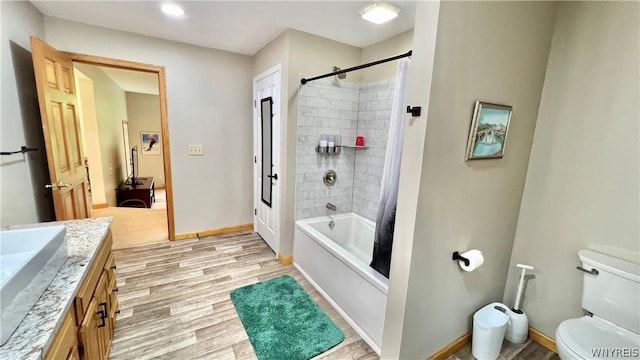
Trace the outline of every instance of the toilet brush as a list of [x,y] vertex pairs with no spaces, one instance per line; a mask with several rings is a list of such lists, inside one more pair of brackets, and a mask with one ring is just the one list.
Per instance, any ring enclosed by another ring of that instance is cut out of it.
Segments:
[[524,343],[528,337],[528,319],[526,314],[520,309],[520,305],[522,294],[524,287],[524,282],[526,270],[533,270],[533,267],[529,265],[517,264],[517,267],[522,269],[514,307],[508,313],[510,320],[508,324],[505,336],[506,340],[516,344]]

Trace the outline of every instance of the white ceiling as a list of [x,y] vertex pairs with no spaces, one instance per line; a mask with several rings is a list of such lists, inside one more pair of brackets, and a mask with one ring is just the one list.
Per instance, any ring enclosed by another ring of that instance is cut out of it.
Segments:
[[159,87],[157,74],[137,71],[128,70],[110,67],[104,67],[100,66],[99,68],[121,88],[127,92],[131,92],[155,95],[159,95]]
[[402,10],[399,16],[386,24],[378,25],[362,20],[357,12],[371,1],[253,1],[235,0],[237,1],[172,1],[179,4],[185,9],[187,16],[182,19],[174,19],[166,17],[160,10],[161,1],[31,1],[43,14],[108,28],[120,30],[248,55],[252,55],[288,28],[299,30],[358,47],[365,47],[389,38],[413,28],[415,11],[415,1],[387,1]]

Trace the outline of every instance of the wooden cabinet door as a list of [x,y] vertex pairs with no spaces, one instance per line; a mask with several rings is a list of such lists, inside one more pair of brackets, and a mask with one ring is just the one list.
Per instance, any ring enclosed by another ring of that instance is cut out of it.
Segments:
[[111,294],[112,292],[109,288],[110,284],[108,271],[103,271],[101,279],[98,284],[98,288],[96,289],[97,297],[99,296],[100,300],[99,304],[104,312],[104,326],[100,328],[103,347],[102,349],[103,359],[108,359],[110,352],[111,345],[114,332],[114,325],[110,319],[111,307]]
[[77,353],[78,344],[76,323],[74,311],[69,311],[64,317],[64,319],[46,354],[45,355],[44,360],[52,360],[67,359],[73,352]]
[[92,299],[91,300],[86,313],[79,330],[79,341],[83,350],[81,354],[81,358],[90,360],[94,360],[108,359],[111,343],[111,326],[108,317],[109,311],[106,287],[108,274],[103,270],[98,282]]
[[115,272],[116,267],[115,263],[115,259],[112,254],[109,254],[107,261],[105,262],[104,271],[107,275],[107,282],[108,284],[106,288],[109,313],[110,337],[112,340],[114,335],[116,315],[120,311],[118,310],[119,306],[117,296],[117,284]]
[[[113,338],[115,327],[115,322],[118,311],[117,287],[115,275],[110,278],[109,284],[107,287],[107,295],[109,314],[108,318],[110,327],[110,339],[114,339]],[[111,274],[114,270],[110,270]]]
[[85,316],[80,326],[78,333],[81,352],[81,358],[86,359],[102,359],[101,354],[101,347],[102,349],[100,334],[98,326],[101,324],[101,315],[98,311],[98,299],[93,298],[90,302]]
[[66,360],[80,360],[80,357],[77,346],[76,348],[75,346],[69,354]]

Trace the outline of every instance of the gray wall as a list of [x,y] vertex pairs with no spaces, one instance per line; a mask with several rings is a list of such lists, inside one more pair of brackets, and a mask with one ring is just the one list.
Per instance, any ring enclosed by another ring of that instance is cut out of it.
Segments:
[[[76,68],[92,80],[95,100],[96,117],[98,126],[100,152],[101,156],[104,191],[107,204],[112,207],[117,206],[115,190],[126,177],[125,155],[123,143],[122,120],[127,120],[127,105],[125,91],[103,72],[99,67],[85,64],[74,64]],[[99,165],[90,160],[90,169]]]
[[0,226],[55,220],[51,191],[44,188],[45,184],[49,182],[49,177],[41,125],[30,50],[30,34],[44,39],[43,17],[30,2],[1,1],[0,6],[1,85],[2,99],[0,121],[0,147],[2,151],[17,151],[23,145],[39,149],[39,151],[0,157]]
[[[390,299],[387,310],[387,320],[392,312],[389,308],[400,303],[393,282],[408,274],[407,289],[399,349],[391,342],[390,350],[399,350],[394,354],[384,350],[387,340],[383,340],[383,357],[425,358],[471,329],[472,313],[482,306],[503,296],[509,260],[508,255],[511,251],[551,40],[556,8],[555,4],[519,2],[501,3],[477,2],[442,2],[440,7],[432,82],[428,113],[419,120],[427,122],[421,171],[414,235],[410,262],[405,262],[406,253],[397,253],[394,245],[390,283]],[[464,162],[464,156],[472,113],[473,103],[477,100],[513,105],[514,109],[505,157],[501,159]],[[452,251],[478,248],[485,254],[485,265],[471,273],[463,272],[451,258]],[[416,29],[414,42],[430,41],[429,37]],[[399,204],[398,218],[404,214],[407,204]],[[415,66],[411,69],[418,78],[424,70]],[[393,320],[389,327],[398,327],[398,320]],[[403,176],[412,176],[409,172],[403,167]],[[385,325],[385,337],[390,334]]]
[[[412,49],[414,32],[413,29],[405,32],[388,39],[364,48],[362,48],[361,63],[367,63],[375,61],[404,53]],[[397,72],[397,61],[390,62],[363,69],[359,71],[362,76],[362,83],[368,83],[383,80],[395,77]]]
[[528,280],[523,308],[529,317],[531,326],[552,337],[561,320],[582,316],[581,303],[582,282],[580,273],[574,269],[579,263],[576,252],[583,247],[640,262],[639,205],[640,129],[639,125],[640,33],[638,17],[640,6],[638,2],[562,2],[559,8],[526,181],[504,298],[507,304],[513,304],[519,276],[515,267],[516,262],[536,266],[535,279]]
[[[250,223],[253,215],[252,166],[252,77],[253,67],[251,57],[242,55],[87,25],[55,18],[45,17],[46,40],[53,46],[63,50],[164,66],[166,70],[168,111],[171,152],[176,234]],[[204,144],[204,156],[187,156],[187,144]]]
[[[160,107],[159,96],[139,93],[126,92],[129,139],[130,146],[138,145],[138,149],[142,149],[141,136],[142,131],[152,131],[160,133],[161,126],[160,115]],[[154,184],[156,188],[161,188],[165,187],[164,176],[163,150],[160,146],[160,154],[148,155],[143,155],[142,151],[139,152],[139,164],[138,175],[142,177],[149,176],[154,176]]]
[[414,236],[416,229],[416,213],[420,188],[422,163],[426,133],[427,122],[431,93],[435,55],[440,1],[417,2],[416,9],[413,49],[413,56],[411,62],[411,75],[408,80],[409,91],[407,95],[409,104],[421,105],[424,111],[421,117],[412,118],[405,114],[405,125],[403,145],[403,152],[399,182],[398,199],[391,267],[381,353],[381,359],[398,359],[400,355],[408,296],[410,267],[414,244]]

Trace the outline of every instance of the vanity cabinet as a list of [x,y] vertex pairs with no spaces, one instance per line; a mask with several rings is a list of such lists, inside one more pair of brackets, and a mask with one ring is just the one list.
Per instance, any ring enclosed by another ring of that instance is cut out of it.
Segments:
[[52,343],[45,357],[45,360],[53,360],[64,359],[69,360],[76,359],[80,359],[78,348],[77,327],[74,312],[69,311],[66,315],[59,330]]
[[82,359],[93,360],[108,359],[114,332],[116,315],[118,311],[118,304],[115,271],[115,261],[111,252],[112,242],[112,236],[110,230],[90,265],[84,281],[80,287],[68,312],[44,359]]

